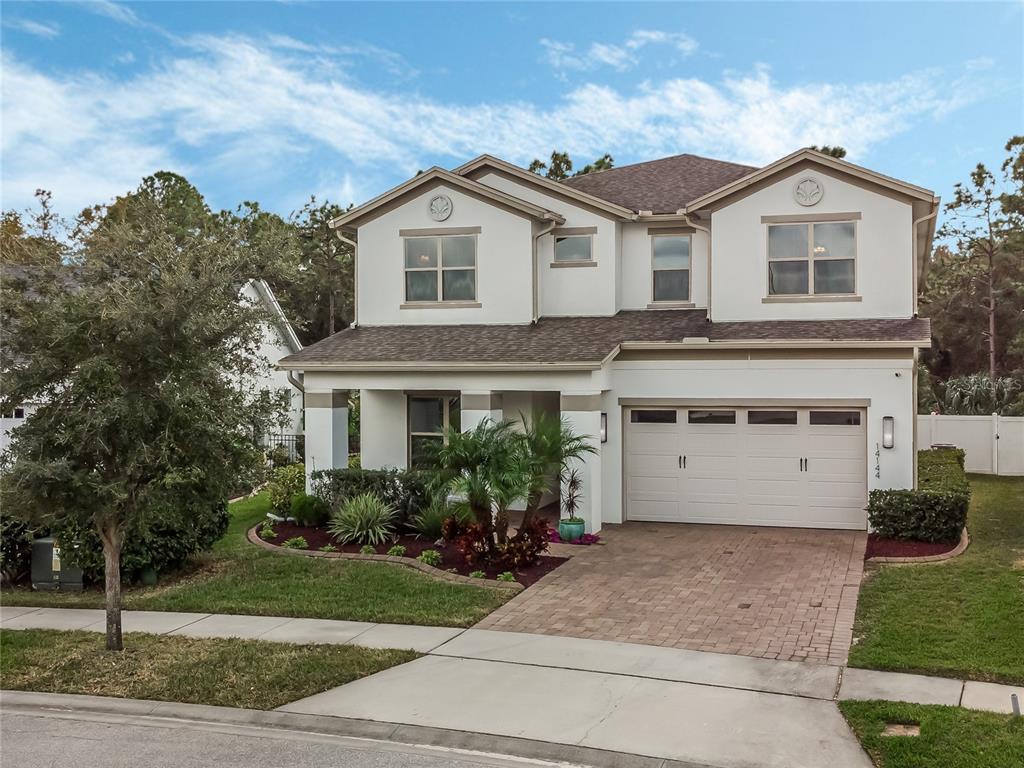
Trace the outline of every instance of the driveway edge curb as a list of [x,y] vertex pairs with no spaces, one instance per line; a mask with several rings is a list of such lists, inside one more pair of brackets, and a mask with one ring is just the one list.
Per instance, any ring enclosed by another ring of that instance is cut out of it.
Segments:
[[58,712],[109,715],[117,717],[270,729],[425,746],[543,760],[603,768],[712,768],[705,764],[691,763],[592,748],[552,743],[536,740],[358,719],[204,705],[71,694],[59,694],[2,690],[0,695],[3,711],[29,715]]

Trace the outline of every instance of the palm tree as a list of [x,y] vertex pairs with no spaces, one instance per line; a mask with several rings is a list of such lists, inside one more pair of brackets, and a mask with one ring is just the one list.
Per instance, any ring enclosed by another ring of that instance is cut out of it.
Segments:
[[532,420],[522,419],[527,425],[519,438],[522,443],[526,467],[529,475],[529,484],[522,526],[526,525],[538,510],[544,494],[556,478],[560,480],[569,470],[570,464],[582,459],[585,454],[597,453],[587,437],[576,434],[566,419],[546,412],[534,412]]
[[522,448],[522,441],[515,431],[513,422],[484,419],[471,430],[461,432],[454,428],[449,431],[445,444],[437,447],[432,458],[434,477],[432,483],[435,490],[446,495],[453,494],[463,497],[485,534],[489,551],[493,552],[497,543],[504,543],[508,527],[508,507],[515,499],[525,497],[529,491],[531,478]]

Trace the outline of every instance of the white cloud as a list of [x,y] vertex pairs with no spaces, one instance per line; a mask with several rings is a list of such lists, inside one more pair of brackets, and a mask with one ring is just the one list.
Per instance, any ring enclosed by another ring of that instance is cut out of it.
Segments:
[[466,106],[413,92],[388,91],[362,86],[352,75],[349,60],[318,48],[311,51],[290,42],[207,36],[192,39],[174,55],[120,79],[94,73],[47,75],[8,54],[3,61],[1,108],[5,119],[2,144],[4,207],[26,206],[37,186],[53,190],[65,213],[134,187],[140,177],[160,168],[230,180],[258,198],[275,191],[288,196],[281,205],[299,205],[310,192],[328,193],[344,205],[380,191],[383,181],[407,177],[435,163],[454,165],[485,151],[524,165],[558,147],[584,159],[610,152],[621,163],[684,152],[761,165],[808,144],[842,144],[854,161],[885,140],[960,108],[983,94],[985,81],[968,72],[923,71],[879,82],[779,84],[767,67],[710,81],[695,78],[652,81],[623,90],[592,83],[569,89],[558,103],[548,106],[499,98]]
[[9,28],[18,30],[45,39],[52,39],[58,37],[61,31],[59,25],[52,23],[39,22],[27,19],[5,19],[3,25]]
[[546,59],[556,70],[563,71],[568,70],[587,71],[602,66],[609,66],[621,72],[639,65],[639,51],[650,45],[669,45],[679,53],[687,56],[695,53],[699,46],[696,40],[684,33],[667,32],[659,30],[636,30],[624,41],[618,44],[594,42],[585,50],[577,51],[576,46],[570,43],[543,38],[539,41],[545,52]]
[[130,7],[124,4],[115,2],[111,0],[78,0],[78,4],[85,9],[95,14],[104,16],[118,22],[133,26],[143,26],[143,22]]

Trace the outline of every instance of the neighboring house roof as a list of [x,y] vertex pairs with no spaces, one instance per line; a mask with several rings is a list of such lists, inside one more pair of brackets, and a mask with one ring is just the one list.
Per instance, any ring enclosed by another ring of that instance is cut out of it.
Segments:
[[380,215],[420,191],[424,187],[446,184],[477,198],[485,200],[530,218],[565,223],[561,215],[493,188],[435,166],[360,206],[334,219],[329,223],[332,228],[351,229]]
[[440,368],[464,365],[554,368],[597,368],[621,349],[682,346],[698,349],[705,341],[712,346],[926,346],[930,344],[930,325],[927,319],[868,319],[800,321],[707,322],[705,310],[623,311],[608,317],[543,317],[533,325],[432,325],[368,326],[346,329],[278,362],[281,368],[304,370],[319,368],[357,369],[362,368]]
[[262,279],[251,279],[239,288],[239,292],[251,284],[270,314],[275,326],[291,352],[296,353],[304,348],[297,336],[291,323],[287,318],[269,285]]
[[494,172],[501,176],[537,187],[542,192],[566,200],[571,203],[597,209],[620,219],[632,219],[634,211],[631,207],[621,205],[606,197],[589,193],[585,190],[580,190],[519,167],[513,164],[491,155],[484,154],[454,169],[453,173],[476,180],[490,172]]
[[618,167],[568,178],[560,183],[571,188],[617,204],[638,212],[647,211],[657,214],[673,214],[686,207],[693,200],[757,171],[756,167],[706,158],[690,154],[682,154],[665,158]]

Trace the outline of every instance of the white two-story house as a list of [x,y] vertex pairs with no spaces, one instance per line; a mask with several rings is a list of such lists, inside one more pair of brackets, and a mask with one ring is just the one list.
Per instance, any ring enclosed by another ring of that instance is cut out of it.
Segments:
[[592,440],[596,452],[584,461],[584,514],[590,531],[626,520],[865,529],[868,490],[915,486],[915,363],[918,349],[930,345],[929,322],[917,317],[916,292],[931,244],[939,201],[930,191],[807,149],[759,169],[684,154],[555,182],[486,155],[451,171],[433,168],[336,219],[332,226],[357,247],[356,315],[354,326],[281,360],[281,368],[304,372],[308,471],[347,465],[347,391],[360,390],[362,466],[415,466],[425,443],[440,440],[449,425],[465,430],[485,418],[529,419],[537,410],[559,414]]

